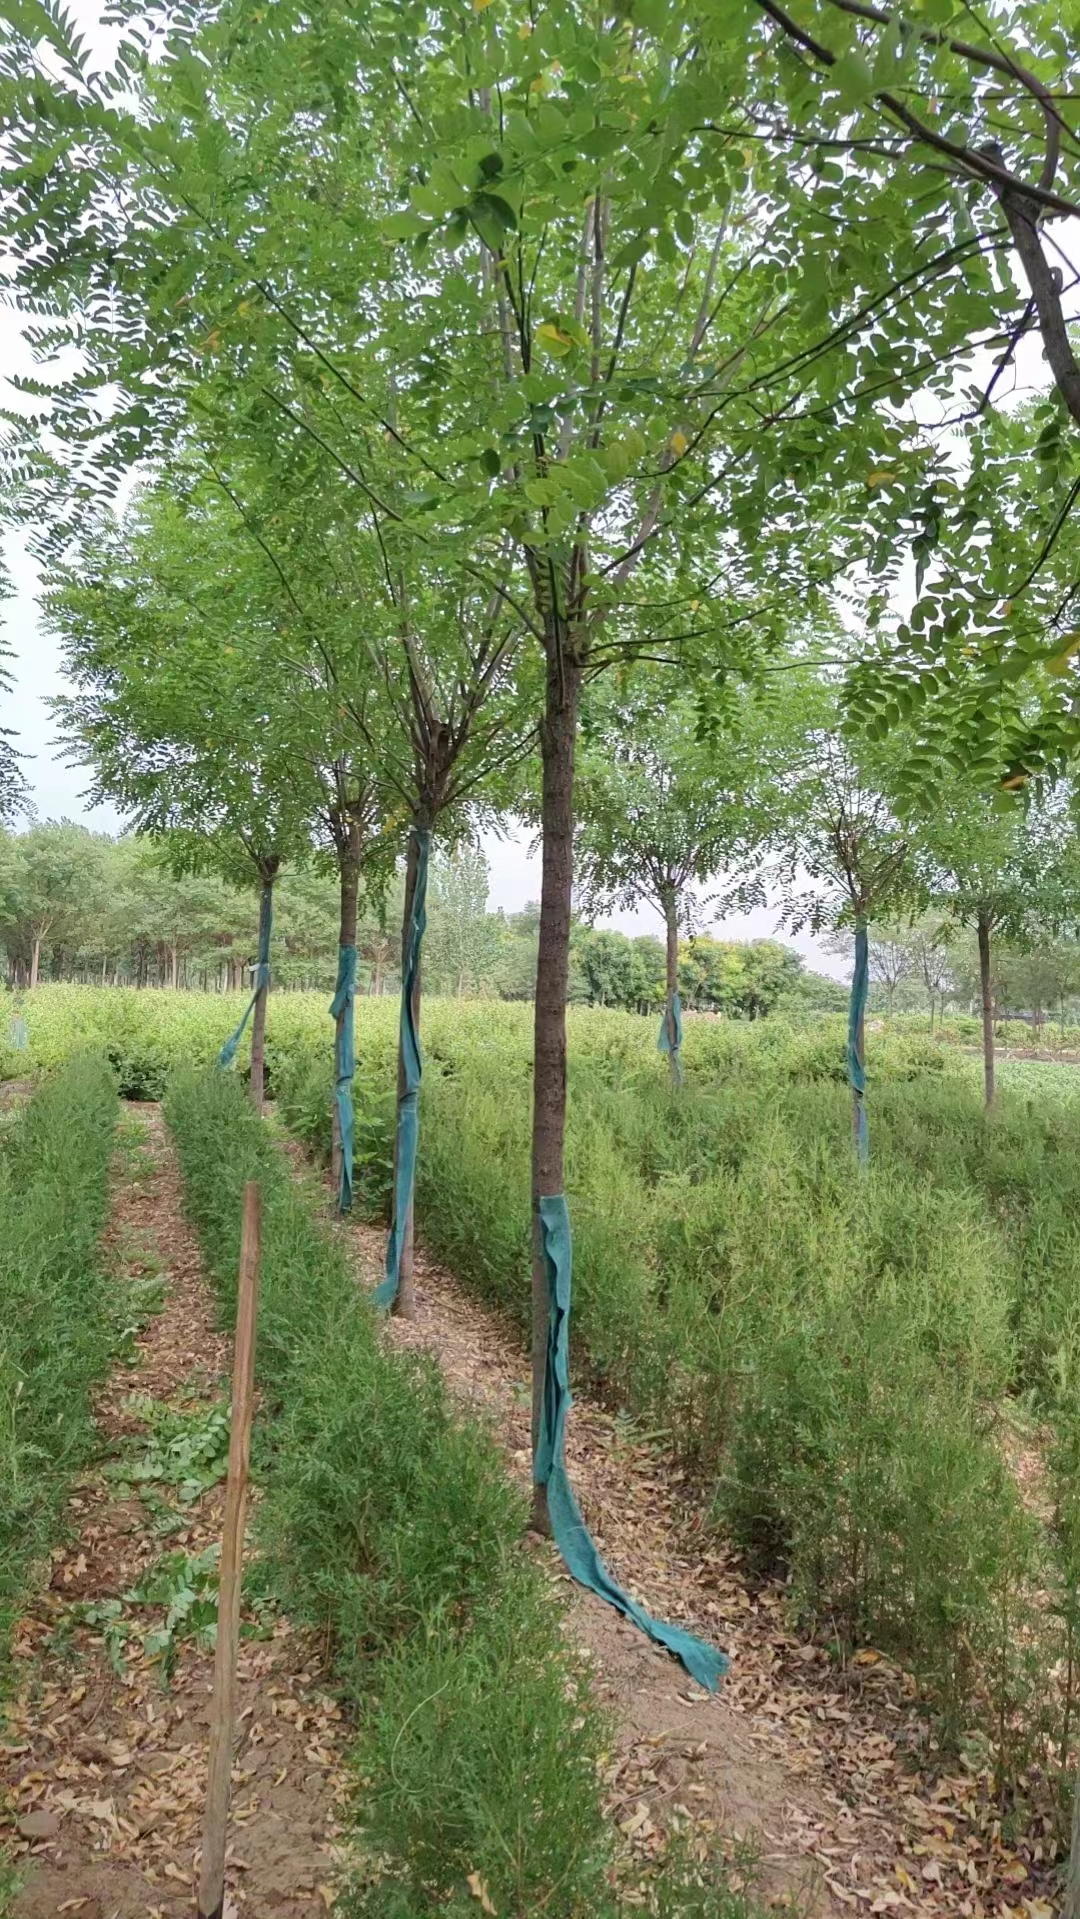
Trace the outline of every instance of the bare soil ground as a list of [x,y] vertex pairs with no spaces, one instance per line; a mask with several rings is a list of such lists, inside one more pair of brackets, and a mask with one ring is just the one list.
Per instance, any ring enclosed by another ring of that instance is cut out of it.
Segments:
[[[139,1394],[176,1409],[195,1412],[228,1394],[229,1342],[220,1335],[197,1247],[181,1210],[179,1177],[170,1140],[156,1107],[128,1108],[117,1154],[107,1255],[117,1275],[161,1275],[165,1303],[138,1338],[136,1365],[119,1369],[101,1392],[96,1409],[102,1456],[70,1498],[70,1533],[54,1556],[16,1638],[24,1681],[4,1726],[0,1750],[1,1832],[26,1879],[12,1909],[19,1919],[164,1919],[193,1913],[205,1776],[212,1653],[182,1642],[169,1685],[143,1648],[146,1629],[161,1624],[163,1610],[123,1599],[164,1550],[200,1553],[220,1537],[222,1486],[216,1485],[183,1509],[183,1529],[161,1537],[146,1501],[113,1470],[148,1427],[130,1400]],[[334,1809],[341,1788],[339,1710],[320,1687],[317,1650],[278,1618],[242,1648],[227,1911],[300,1919],[328,1910],[335,1870]],[[87,1622],[85,1611],[121,1600],[114,1665],[100,1620]]]

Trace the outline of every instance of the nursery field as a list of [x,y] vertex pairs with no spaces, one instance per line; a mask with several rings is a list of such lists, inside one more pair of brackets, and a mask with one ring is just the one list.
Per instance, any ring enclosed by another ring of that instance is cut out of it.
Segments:
[[[868,1036],[871,1166],[860,1176],[852,1152],[841,1021],[791,1031],[779,1023],[687,1021],[684,1088],[672,1089],[651,1022],[626,1014],[571,1011],[568,1186],[575,1236],[574,1359],[575,1376],[663,1444],[691,1479],[706,1529],[735,1542],[751,1580],[783,1579],[793,1616],[837,1649],[876,1648],[909,1671],[945,1742],[981,1741],[1004,1792],[1023,1787],[1049,1801],[1065,1783],[1076,1716],[1074,1648],[1080,1563],[1080,1111],[1074,1067],[1023,1061],[1003,1065],[998,1109],[983,1113],[975,1060],[901,1026]],[[531,1006],[431,1000],[423,1010],[425,1065],[416,1214],[422,1240],[476,1296],[527,1329]],[[58,987],[41,989],[22,1004],[26,1044],[7,1055],[7,1071],[52,1067],[86,1046],[106,1051],[127,1095],[159,1098],[175,1068],[210,1063],[243,1003],[211,996]],[[328,1157],[331,1025],[323,995],[284,994],[271,999],[266,1058],[278,1119],[318,1157]],[[384,1219],[389,1195],[396,1008],[390,1000],[357,1001],[357,1139],[359,1204]],[[216,1152],[236,1106],[207,1115]]]

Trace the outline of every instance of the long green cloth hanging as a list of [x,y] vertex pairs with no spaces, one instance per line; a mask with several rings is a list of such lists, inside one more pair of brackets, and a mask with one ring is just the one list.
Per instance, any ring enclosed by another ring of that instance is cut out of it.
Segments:
[[680,995],[676,990],[669,1009],[665,1008],[657,1043],[658,1050],[671,1056],[675,1084],[681,1085],[683,1081],[683,1072],[681,1060],[681,1049],[683,1041],[682,1011]]
[[377,1305],[388,1308],[396,1298],[400,1284],[401,1262],[408,1220],[414,1192],[419,1125],[419,1097],[423,1060],[414,1011],[414,994],[419,972],[423,937],[426,926],[426,890],[431,841],[431,832],[413,827],[417,854],[414,890],[406,938],[400,1009],[400,1039],[404,1085],[397,1109],[396,1144],[392,1225],[386,1249],[386,1277],[371,1296]]
[[354,1010],[357,964],[357,948],[353,945],[341,945],[339,949],[339,961],[335,993],[329,1009],[330,1016],[339,1022],[335,1038],[335,1099],[340,1145],[339,1211],[346,1212],[351,1207],[353,1196],[354,1122],[352,1086],[355,1069]]
[[855,937],[855,959],[850,998],[847,1055],[848,1076],[855,1103],[855,1143],[859,1162],[865,1166],[869,1158],[868,1120],[865,1105],[866,1074],[859,1042],[868,995],[868,960],[869,954],[868,931],[865,921],[856,922]]
[[565,1195],[539,1198],[539,1216],[549,1301],[549,1321],[541,1424],[534,1468],[534,1481],[547,1488],[548,1508],[555,1542],[573,1578],[620,1612],[652,1640],[679,1659],[689,1675],[713,1692],[730,1663],[719,1649],[677,1627],[658,1622],[626,1594],[609,1573],[588,1530],[571,1487],[565,1463],[565,1431],[571,1400],[569,1381],[569,1333],[572,1279],[572,1253],[569,1214]]
[[224,1068],[230,1065],[236,1056],[247,1024],[254,1011],[260,993],[269,988],[270,974],[270,947],[272,927],[272,889],[264,886],[260,903],[257,965],[254,970],[254,989],[250,1000],[236,1029],[221,1049],[218,1058],[218,1066]]

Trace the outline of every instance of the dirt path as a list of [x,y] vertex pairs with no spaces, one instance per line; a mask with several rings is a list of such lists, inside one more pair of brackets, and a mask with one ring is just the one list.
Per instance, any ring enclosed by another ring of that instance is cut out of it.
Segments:
[[[96,1409],[102,1458],[70,1498],[71,1535],[53,1557],[45,1585],[17,1633],[26,1681],[6,1721],[0,1764],[5,1809],[0,1836],[13,1845],[26,1882],[12,1909],[19,1919],[158,1919],[191,1914],[201,1825],[212,1652],[179,1637],[170,1684],[145,1648],[146,1632],[163,1625],[166,1591],[182,1606],[193,1596],[192,1624],[214,1613],[213,1568],[197,1565],[220,1535],[222,1483],[196,1490],[224,1464],[219,1408],[227,1391],[228,1343],[219,1335],[199,1253],[181,1210],[179,1177],[170,1140],[156,1107],[126,1108],[115,1162],[108,1258],[119,1279],[161,1280],[164,1301],[135,1343],[134,1365],[120,1368],[101,1393]],[[334,1872],[333,1809],[340,1786],[335,1706],[320,1691],[313,1648],[276,1616],[265,1612],[241,1652],[240,1733],[234,1773],[234,1829],[227,1910],[296,1919],[326,1911]],[[128,1597],[134,1587],[155,1595],[140,1602]]]
[[[1052,1847],[1041,1829],[1010,1843],[1002,1834],[987,1775],[976,1767],[945,1773],[906,1676],[872,1650],[840,1669],[825,1646],[800,1639],[789,1628],[782,1589],[750,1587],[735,1557],[703,1540],[698,1505],[664,1453],[634,1440],[623,1423],[582,1397],[571,1416],[567,1448],[571,1476],[587,1519],[615,1574],[651,1611],[711,1637],[729,1653],[733,1665],[716,1698],[707,1695],[607,1607],[570,1584],[550,1546],[538,1546],[572,1594],[570,1628],[593,1660],[598,1693],[614,1710],[620,1730],[609,1776],[613,1808],[632,1844],[646,1854],[663,1846],[662,1830],[675,1808],[723,1834],[750,1840],[766,1897],[809,1914],[906,1912],[966,1919],[1052,1919]],[[421,1253],[417,1261],[417,1319],[388,1322],[394,1342],[433,1351],[462,1407],[490,1421],[517,1478],[528,1481],[530,1399],[526,1357],[503,1323]],[[385,1235],[357,1220],[343,1227],[365,1285],[381,1277]]]

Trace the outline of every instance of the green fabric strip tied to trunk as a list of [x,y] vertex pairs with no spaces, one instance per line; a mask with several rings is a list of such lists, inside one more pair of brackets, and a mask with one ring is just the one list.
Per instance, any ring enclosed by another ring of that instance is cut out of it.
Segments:
[[340,1180],[338,1202],[340,1212],[350,1210],[353,1195],[354,1125],[352,1085],[355,1070],[354,1011],[357,965],[357,948],[353,945],[341,945],[335,994],[329,1009],[330,1015],[339,1023],[335,1037],[335,1087],[334,1094],[340,1145]]
[[858,921],[855,930],[855,959],[849,1007],[847,1054],[848,1077],[855,1103],[855,1145],[860,1164],[867,1165],[869,1157],[868,1121],[865,1106],[866,1075],[865,1062],[859,1045],[868,994],[868,967],[869,953],[868,930],[865,921]]
[[681,1051],[683,1040],[682,1012],[680,995],[677,990],[672,998],[670,1008],[665,1008],[657,1043],[657,1050],[670,1055],[673,1076],[677,1084],[682,1084],[683,1074]]
[[569,1334],[572,1280],[572,1253],[569,1214],[565,1196],[540,1197],[538,1206],[549,1301],[549,1321],[541,1425],[534,1467],[534,1482],[545,1487],[554,1540],[573,1578],[635,1624],[648,1638],[677,1657],[692,1678],[713,1692],[730,1664],[724,1654],[715,1647],[677,1627],[657,1621],[622,1590],[604,1564],[582,1516],[568,1476],[565,1461],[565,1431],[571,1400],[569,1381]]
[[270,949],[272,926],[272,889],[264,886],[260,903],[257,965],[254,970],[252,996],[237,1027],[221,1049],[217,1063],[220,1068],[228,1067],[236,1057],[246,1026],[254,1011],[260,994],[270,987]]
[[414,1193],[419,1129],[419,1099],[423,1062],[414,1006],[414,996],[419,976],[423,937],[426,926],[426,892],[431,842],[431,832],[413,827],[417,855],[414,890],[406,936],[400,1008],[400,1044],[404,1086],[397,1103],[393,1206],[393,1218],[386,1251],[386,1277],[371,1295],[375,1305],[390,1308],[399,1292],[402,1256]]

